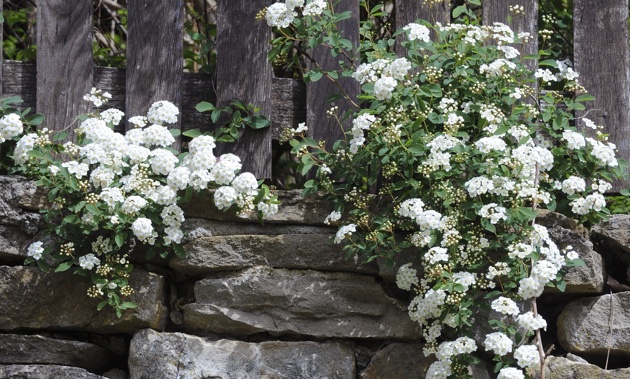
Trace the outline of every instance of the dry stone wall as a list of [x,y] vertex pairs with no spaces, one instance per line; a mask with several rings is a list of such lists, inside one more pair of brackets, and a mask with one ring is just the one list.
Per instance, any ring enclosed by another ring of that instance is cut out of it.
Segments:
[[[136,268],[130,282],[136,291],[132,299],[140,306],[118,318],[110,310],[96,311],[96,301],[85,296],[88,283],[72,273],[46,274],[33,267],[22,266],[28,245],[37,238],[42,225],[35,185],[19,177],[0,175],[0,378],[152,378],[310,378],[371,379],[422,378],[433,358],[423,358],[419,327],[410,321],[406,312],[407,294],[396,289],[392,279],[398,266],[408,261],[364,263],[359,257],[344,257],[342,250],[331,242],[336,230],[322,224],[329,210],[321,198],[302,199],[297,192],[281,193],[282,210],[264,225],[213,209],[209,195],[198,196],[187,208],[185,258],[147,259],[139,253],[134,256]],[[588,264],[569,270],[565,294],[551,288],[541,299],[541,308],[550,325],[544,337],[548,346],[555,344],[554,356],[549,361],[547,378],[573,378],[578,371],[582,378],[627,378],[630,363],[630,292],[616,292],[629,282],[626,272],[630,259],[630,216],[617,216],[593,228],[593,236],[566,217],[544,211],[538,219],[548,227],[559,246],[571,245]],[[484,364],[471,368],[475,378],[495,378],[490,366]],[[612,371],[599,368],[610,347]],[[613,273],[618,285],[609,287],[607,272]]]

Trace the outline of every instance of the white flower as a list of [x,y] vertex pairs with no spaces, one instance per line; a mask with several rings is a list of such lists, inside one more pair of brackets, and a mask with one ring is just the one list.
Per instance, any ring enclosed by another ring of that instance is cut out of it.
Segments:
[[520,367],[525,368],[531,368],[536,369],[540,364],[540,357],[538,349],[535,345],[523,345],[514,350],[514,358],[517,359],[517,363]]
[[475,142],[475,145],[481,152],[486,154],[491,152],[493,150],[501,151],[505,151],[507,147],[506,143],[501,137],[495,136],[489,137],[484,137]]
[[215,182],[220,185],[227,185],[231,183],[234,178],[237,171],[241,169],[241,165],[240,158],[234,154],[228,153],[229,154],[224,154],[219,157],[218,160],[212,168],[210,172],[211,180]]
[[354,232],[356,232],[356,225],[354,224],[349,224],[343,226],[339,228],[334,239],[334,243],[338,244],[342,242],[346,237],[347,235],[351,235]]
[[539,329],[545,329],[546,331],[547,324],[546,320],[539,315],[534,316],[533,312],[530,311],[520,315],[517,317],[517,321],[520,327],[528,331],[535,331]]
[[268,26],[274,27],[285,28],[289,26],[294,19],[297,14],[292,8],[287,7],[287,5],[283,3],[275,3],[267,7],[266,11],[265,16]]
[[497,224],[501,220],[507,220],[507,209],[503,207],[499,206],[495,203],[490,203],[481,207],[478,213],[481,217],[485,218],[490,220],[491,224]]
[[289,9],[293,9],[297,7],[300,7],[304,5],[304,0],[286,0],[286,5]]
[[586,127],[593,129],[597,129],[597,126],[591,119],[584,117],[583,116],[582,121]]
[[313,0],[307,4],[304,8],[302,12],[304,16],[316,16],[321,15],[326,8],[327,4],[325,0]]
[[375,82],[374,87],[374,93],[375,97],[379,100],[385,100],[391,98],[393,91],[397,84],[396,80],[391,77],[382,77]]
[[178,158],[170,151],[162,148],[151,151],[151,157],[150,162],[152,170],[155,174],[160,175],[168,176],[178,162]]
[[420,24],[414,23],[410,23],[402,29],[408,32],[408,37],[410,41],[419,40],[426,42],[430,42],[430,33],[429,29],[425,26]]
[[30,158],[27,153],[33,149],[38,138],[35,133],[30,133],[20,138],[15,147],[14,152],[13,158],[16,164],[21,165],[25,164]]
[[100,116],[105,122],[110,123],[114,125],[119,125],[124,115],[124,113],[118,109],[112,108],[104,111],[100,113]]
[[130,196],[124,201],[121,207],[121,212],[128,214],[134,214],[138,212],[142,209],[147,206],[147,201],[143,198],[139,196]]
[[188,168],[184,167],[178,167],[170,171],[167,178],[167,182],[168,186],[172,188],[175,191],[180,190],[184,190],[188,186],[190,179],[190,172]]
[[246,172],[235,177],[230,185],[236,190],[239,195],[251,195],[256,193],[258,186],[258,181],[252,173]]
[[154,146],[158,146],[165,147],[170,146],[175,140],[169,130],[164,126],[157,124],[153,124],[143,130],[143,144],[148,147]]
[[426,379],[446,379],[452,374],[451,361],[444,361],[438,360],[430,365],[426,375]]
[[388,75],[397,80],[404,80],[408,72],[411,68],[411,63],[405,58],[398,58],[390,63],[386,68],[384,74]]
[[132,223],[131,228],[134,234],[141,242],[146,243],[153,245],[155,242],[155,238],[157,238],[157,233],[154,229],[150,219],[141,217],[137,219]]
[[414,219],[420,215],[421,215],[424,210],[423,209],[424,204],[422,200],[418,198],[411,198],[413,199],[408,199],[402,202],[398,210],[398,214],[401,216],[410,218]]
[[[141,128],[147,125],[148,121],[146,117],[142,116],[132,116],[128,121],[136,127],[139,128]],[[128,130],[127,134],[129,132]]]
[[413,285],[419,284],[418,283],[417,269],[412,268],[412,263],[408,263],[400,267],[396,276],[396,283],[398,288],[409,291]]
[[506,367],[508,368],[502,368],[499,373],[497,377],[497,379],[525,379],[525,377],[522,371],[516,368],[510,367]]
[[495,332],[487,335],[484,341],[485,350],[488,351],[492,350],[495,354],[503,356],[512,351],[512,341],[508,336],[503,333],[499,332]]
[[341,213],[336,211],[332,211],[325,219],[324,222],[325,224],[330,225],[334,223],[340,219],[341,217]]
[[493,310],[506,315],[510,315],[515,316],[519,314],[519,309],[517,304],[512,300],[508,298],[502,296],[492,301],[491,306]]
[[0,143],[12,138],[22,133],[23,131],[23,124],[19,115],[14,113],[4,115],[0,121]]
[[218,209],[220,210],[229,208],[236,200],[238,196],[237,192],[233,187],[227,186],[222,186],[215,191],[214,196],[214,202]]
[[536,79],[537,78],[541,78],[543,82],[547,82],[558,81],[558,78],[548,69],[538,69],[535,74]]
[[100,266],[101,262],[100,261],[94,254],[90,253],[83,256],[79,257],[79,266],[84,269],[88,270],[92,270],[95,266]]
[[562,191],[569,195],[573,195],[577,192],[581,192],[585,191],[586,185],[585,180],[579,177],[574,176],[570,176],[570,177],[562,182]]
[[567,147],[572,150],[576,150],[582,148],[586,146],[586,142],[584,136],[580,133],[568,130],[563,132],[562,139],[567,142]]
[[42,255],[44,251],[43,244],[43,242],[39,241],[33,243],[28,247],[27,254],[28,256],[34,258],[32,259],[38,260],[42,258]]
[[172,124],[177,122],[177,116],[179,115],[179,111],[177,107],[172,103],[168,101],[159,101],[152,104],[147,114],[147,120],[151,123],[161,125],[164,123]]

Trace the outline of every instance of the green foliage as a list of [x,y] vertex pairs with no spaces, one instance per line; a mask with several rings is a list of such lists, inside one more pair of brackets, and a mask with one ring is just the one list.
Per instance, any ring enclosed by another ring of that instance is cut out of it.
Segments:
[[197,129],[191,129],[184,132],[182,135],[193,138],[202,135],[208,135],[213,137],[216,141],[225,143],[234,142],[241,136],[244,128],[259,129],[265,128],[270,126],[269,120],[264,117],[256,114],[261,110],[251,104],[246,104],[240,101],[236,100],[230,102],[230,104],[224,107],[217,107],[213,104],[205,101],[197,104],[196,110],[200,112],[211,112],[211,120],[217,127],[210,132],[203,133]]

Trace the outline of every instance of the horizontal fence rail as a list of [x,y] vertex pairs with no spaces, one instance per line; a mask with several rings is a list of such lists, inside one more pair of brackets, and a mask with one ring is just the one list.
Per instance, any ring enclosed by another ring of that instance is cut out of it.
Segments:
[[[215,75],[186,73],[183,69],[183,0],[136,0],[128,2],[127,68],[123,69],[94,67],[91,47],[92,35],[92,0],[48,0],[38,2],[37,21],[37,61],[35,65],[11,61],[0,64],[1,90],[3,96],[20,95],[28,106],[47,116],[46,127],[55,130],[65,129],[81,114],[91,110],[82,97],[93,85],[113,95],[110,105],[124,111],[127,117],[144,114],[153,101],[170,100],[182,110],[180,122],[173,126],[184,130],[193,128],[208,129],[213,128],[209,115],[196,112],[194,108],[199,101],[210,101],[222,106],[236,99],[261,107],[261,114],[272,120],[272,128],[267,130],[247,130],[238,142],[221,150],[241,155],[245,169],[260,177],[271,178],[271,142],[278,139],[282,129],[295,127],[299,122],[307,122],[313,138],[331,143],[342,136],[339,126],[325,116],[330,106],[324,100],[337,89],[326,81],[305,84],[299,80],[275,78],[267,54],[272,33],[264,21],[255,21],[255,16],[263,6],[270,5],[274,0],[217,0],[217,62]],[[617,145],[619,157],[630,160],[630,53],[628,47],[628,0],[574,0],[574,64],[581,83],[597,99],[586,108],[594,110],[587,116],[605,127],[611,141]],[[526,15],[516,16],[510,25],[518,32],[528,32],[532,35],[525,54],[538,52],[538,0],[486,0],[483,4],[483,23],[507,22],[510,6],[522,5]],[[428,6],[421,0],[394,0],[395,27],[400,28],[417,19],[446,23],[451,19],[448,1]],[[342,24],[344,37],[354,42],[359,40],[359,0],[342,0],[335,5],[338,11],[350,11],[353,16]],[[336,60],[321,48],[310,53],[325,67],[333,65]],[[342,85],[348,94],[359,94],[358,83],[345,77]],[[614,191],[630,186],[630,180],[614,182]],[[351,107],[337,100],[340,113]],[[397,44],[398,55],[405,55],[403,49]],[[536,67],[536,61],[530,61],[531,69]]]

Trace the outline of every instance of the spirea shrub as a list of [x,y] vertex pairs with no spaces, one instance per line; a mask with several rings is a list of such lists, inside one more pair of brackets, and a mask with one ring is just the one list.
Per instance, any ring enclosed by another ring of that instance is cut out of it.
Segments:
[[[467,22],[442,25],[419,20],[396,32],[406,55],[393,53],[394,39],[376,39],[369,23],[384,12],[381,5],[366,10],[369,19],[361,24],[362,44],[354,46],[340,35],[337,22],[350,16],[346,13],[336,14],[329,7],[313,15],[304,11],[312,2],[271,6],[266,19],[278,32],[271,55],[323,45],[342,63],[336,70],[324,70],[313,61],[304,76],[306,81],[352,76],[362,87],[357,98],[341,93],[352,104],[361,104],[350,113],[350,127],[343,140],[336,141],[330,151],[304,134],[290,142],[304,173],[315,170],[314,178],[306,183],[305,194],[321,191],[328,194],[335,208],[325,221],[339,227],[334,243],[342,243],[349,254],[362,254],[368,261],[380,257],[392,259],[402,250],[415,252],[415,259],[399,268],[396,284],[414,295],[408,310],[410,318],[422,326],[426,355],[435,354],[438,360],[428,370],[427,378],[470,378],[468,367],[477,361],[473,352],[493,355],[500,378],[531,378],[545,358],[538,331],[547,324],[537,312],[535,301],[549,285],[563,290],[562,268],[582,263],[570,246],[561,251],[550,237],[547,228],[536,223],[538,209],[557,211],[584,222],[598,222],[608,213],[603,193],[611,189],[611,181],[621,176],[624,164],[615,157],[615,147],[595,122],[573,113],[588,114],[583,103],[593,99],[578,82],[578,75],[567,62],[544,59],[544,52],[539,56],[522,57],[522,43],[537,36],[515,32],[507,24],[477,25],[471,12],[461,6],[456,12],[468,15]],[[473,339],[473,313],[484,307],[498,316],[489,323],[492,331],[476,343]],[[529,59],[539,59],[537,70],[531,71],[525,64]],[[541,91],[551,82],[561,91]]]
[[[128,119],[136,127],[124,135],[113,131],[125,116],[120,110],[110,109],[90,114],[79,122],[76,142],[57,143],[65,138],[66,132],[53,136],[46,128],[36,131],[23,129],[20,115],[11,112],[0,119],[0,136],[17,140],[12,156],[16,171],[36,180],[36,184],[46,190],[50,206],[42,211],[48,227],[49,242],[36,241],[28,249],[27,264],[36,264],[45,271],[52,269],[57,272],[73,269],[75,273],[89,277],[93,284],[86,295],[101,300],[97,309],[110,305],[120,317],[122,310],[136,306],[125,299],[135,291],[128,282],[133,266],[128,255],[135,249],[145,249],[149,258],[157,254],[165,257],[172,252],[180,256],[185,253],[182,247],[184,214],[179,204],[190,198],[194,191],[216,189],[214,200],[219,209],[233,208],[242,213],[257,213],[260,219],[278,211],[277,198],[249,172],[239,173],[241,166],[240,158],[233,154],[214,155],[215,139],[208,135],[200,135],[189,142],[189,151],[181,153],[171,148],[178,132],[172,132],[164,125],[177,122],[179,111],[171,102],[159,101],[152,105],[146,116],[135,116]],[[107,102],[110,95],[95,89],[84,98],[98,107]]]

